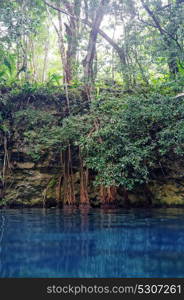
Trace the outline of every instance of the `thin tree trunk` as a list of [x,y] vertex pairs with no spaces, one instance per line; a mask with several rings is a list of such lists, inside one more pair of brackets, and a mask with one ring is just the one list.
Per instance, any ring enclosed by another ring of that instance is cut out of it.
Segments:
[[45,50],[44,61],[43,65],[42,78],[42,82],[44,82],[46,78],[46,74],[48,61],[49,45],[50,47],[49,43],[50,33],[50,27],[48,23],[47,25],[48,29],[48,33],[47,38],[45,42]]
[[[125,53],[123,48],[122,48],[111,38],[103,31],[99,28],[96,28],[97,32],[112,46],[117,53],[121,62],[122,65],[126,64]],[[93,23],[92,23],[86,19],[82,19],[78,17],[78,18],[71,14],[60,8],[59,9],[46,1],[43,1],[47,4],[46,5],[68,16],[80,21],[82,23],[86,25],[91,28],[93,28]],[[107,5],[107,1],[109,2],[109,0],[107,0],[106,2]],[[99,9],[98,10],[99,12]],[[84,62],[85,64],[85,61]]]
[[85,87],[88,100],[90,100],[91,96],[91,88],[93,76],[93,64],[96,51],[96,46],[97,38],[100,26],[104,16],[105,10],[105,6],[108,4],[109,0],[101,0],[99,7],[97,8],[93,23],[92,24],[92,30],[91,30],[89,39],[88,43],[87,54],[84,60],[83,61],[84,73]]
[[31,48],[31,57],[32,69],[33,77],[33,81],[37,80],[37,73],[36,68],[35,55],[35,51],[34,42],[31,38],[30,42]]
[[105,5],[109,1],[101,0],[99,7],[97,8],[95,17],[92,25],[92,29],[90,35],[88,45],[87,54],[83,62],[84,70],[84,77],[87,82],[90,82],[92,79],[92,73],[93,61],[95,56],[96,44],[98,33],[102,20],[103,20]]
[[60,55],[63,68],[63,82],[65,89],[67,105],[68,112],[70,115],[70,103],[68,89],[68,72],[66,56],[66,51],[64,43],[63,32],[63,28],[61,16],[60,8],[57,8],[58,15],[59,29],[57,27],[53,21],[49,11],[48,9],[47,11],[50,17],[51,22],[57,34],[58,38],[58,42]]

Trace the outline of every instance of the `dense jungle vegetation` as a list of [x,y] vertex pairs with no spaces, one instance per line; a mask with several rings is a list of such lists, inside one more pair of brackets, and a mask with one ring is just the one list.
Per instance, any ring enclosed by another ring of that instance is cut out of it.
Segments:
[[[180,166],[183,162],[184,143],[184,0],[8,0],[0,0],[0,198],[1,204],[6,203],[10,188],[17,190],[16,176],[20,160],[15,155],[27,157],[33,162],[34,168],[46,161],[57,166],[58,174],[51,174],[40,193],[44,204],[47,200],[47,191],[52,187],[55,191],[56,202],[69,205],[78,204],[90,204],[97,197],[88,193],[92,185],[98,192],[99,204],[115,203],[121,193],[125,204],[129,202],[129,193],[144,185],[144,191],[152,180],[162,177],[166,178],[170,176],[170,167],[177,161]],[[78,182],[78,192],[76,192],[76,175]]]

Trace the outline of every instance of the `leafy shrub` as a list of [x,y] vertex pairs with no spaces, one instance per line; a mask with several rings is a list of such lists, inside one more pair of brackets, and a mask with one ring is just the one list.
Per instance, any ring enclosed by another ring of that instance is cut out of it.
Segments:
[[91,113],[95,118],[96,125],[92,134],[81,137],[80,143],[86,163],[89,167],[97,172],[97,184],[101,183],[107,186],[114,185],[118,186],[122,185],[131,191],[137,184],[148,182],[152,175],[154,168],[163,163],[163,165],[171,159],[178,158],[183,156],[184,139],[184,102],[182,99],[178,100],[171,97],[155,94],[151,94],[146,97],[141,95],[129,97],[122,99],[106,99],[100,103],[95,103]]

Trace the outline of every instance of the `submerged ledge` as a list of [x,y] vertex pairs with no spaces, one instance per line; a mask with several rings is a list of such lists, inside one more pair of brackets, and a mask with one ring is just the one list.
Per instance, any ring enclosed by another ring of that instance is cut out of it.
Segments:
[[149,209],[152,208],[184,208],[184,204],[165,204],[167,203],[161,204],[153,204],[151,205],[147,204],[143,204],[137,203],[129,205],[108,204],[96,205],[97,206],[91,205],[83,205],[79,204],[73,205],[46,205],[44,206],[40,204],[36,204],[32,205],[27,204],[13,203],[14,204],[0,205],[0,210],[3,209],[25,209],[23,208],[34,209],[40,208],[47,209],[73,209],[71,208],[78,209],[100,209],[122,209],[141,208]]

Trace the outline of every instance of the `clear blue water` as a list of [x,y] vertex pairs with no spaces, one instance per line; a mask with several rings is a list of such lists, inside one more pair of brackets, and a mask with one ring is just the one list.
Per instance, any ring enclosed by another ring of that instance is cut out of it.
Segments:
[[61,210],[53,209],[46,210],[38,209],[25,209],[23,210],[12,210],[0,211],[0,226],[5,216],[5,223],[3,237],[0,233],[0,239],[2,238],[0,246],[0,277],[117,277],[184,277],[184,209],[158,209],[112,210],[88,209],[84,210],[76,209]]

